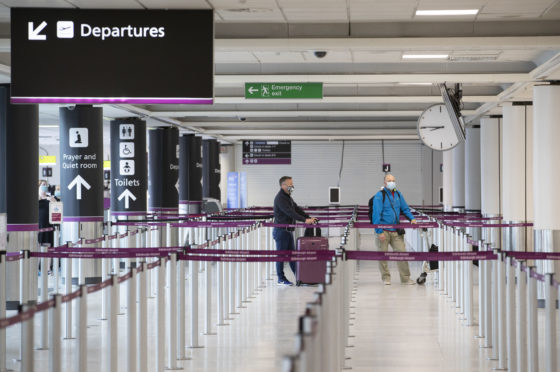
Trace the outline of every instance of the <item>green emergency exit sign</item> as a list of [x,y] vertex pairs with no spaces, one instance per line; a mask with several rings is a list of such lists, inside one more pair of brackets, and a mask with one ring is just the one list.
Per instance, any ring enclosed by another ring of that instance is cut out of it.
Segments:
[[248,99],[323,99],[323,83],[245,83],[245,98]]

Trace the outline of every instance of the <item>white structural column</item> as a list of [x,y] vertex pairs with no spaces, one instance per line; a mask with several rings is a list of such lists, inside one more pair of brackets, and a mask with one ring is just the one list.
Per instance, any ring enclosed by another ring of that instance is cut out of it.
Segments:
[[[532,196],[533,168],[532,160],[533,156],[533,108],[532,103],[518,102],[503,106],[504,122],[502,148],[503,170],[502,196],[503,204],[503,220],[510,222],[518,222],[533,221],[533,200]],[[525,366],[519,366],[517,357],[518,353],[517,343],[526,342],[517,336],[526,332],[516,322],[518,312],[526,313],[525,294],[518,293],[518,297],[516,300],[516,291],[523,290],[523,286],[516,286],[516,281],[527,280],[523,275],[516,279],[514,268],[507,267],[506,310],[507,350],[507,364],[508,370],[513,372],[526,370]],[[502,229],[502,249],[522,251],[532,250],[532,230],[522,227],[508,228]],[[522,306],[518,307],[516,301]]]
[[500,194],[501,178],[501,141],[500,141],[502,125],[502,116],[483,117],[481,121],[480,150],[481,188],[480,194],[481,198],[481,212],[486,216],[497,216],[501,214]]
[[452,205],[453,209],[458,210],[464,210],[465,206],[465,144],[461,143],[451,150],[452,154],[453,163],[452,174],[452,188],[453,186]]
[[[534,105],[533,159],[534,173],[539,182],[538,187],[534,189],[534,229],[541,234],[543,245],[541,249],[545,251],[560,251],[557,243],[560,239],[560,221],[555,214],[560,206],[560,197],[558,193],[558,187],[560,180],[560,175],[558,161],[560,154],[560,147],[557,142],[560,137],[560,127],[557,122],[560,115],[560,86],[556,85],[534,86]],[[556,321],[557,317],[556,303],[559,292],[553,287],[551,281],[554,276],[557,280],[560,267],[559,262],[549,261],[542,266],[547,279],[544,284],[545,310],[545,370],[549,372],[558,370],[558,366]]]
[[[552,244],[548,247],[543,247],[545,251],[553,251],[556,245],[556,250],[560,250],[555,240],[560,229],[560,219],[556,216],[560,205],[560,196],[558,188],[560,184],[560,167],[558,162],[560,158],[560,147],[558,143],[560,136],[560,127],[557,122],[560,115],[560,86],[556,85],[536,86],[534,90],[534,113],[533,144],[534,148],[533,159],[534,173],[539,180],[538,188],[533,189],[534,207],[534,230],[546,232],[552,239],[545,239]],[[550,261],[543,269],[548,273],[559,273],[558,261],[555,268]]]
[[445,211],[451,211],[453,203],[453,175],[452,171],[453,167],[453,163],[452,150],[447,151],[443,152],[443,202]]
[[[481,197],[481,213],[486,217],[501,216],[501,186],[501,141],[502,119],[501,115],[481,118],[480,141]],[[492,280],[494,274],[491,269],[493,264],[488,261],[479,261],[481,277],[479,291],[479,299],[482,309],[479,324],[483,328],[480,335],[484,337],[483,347],[490,348],[494,347],[493,353],[495,356],[496,339],[495,328],[495,321],[497,317],[497,309],[493,307],[495,302],[497,286]],[[492,229],[484,229],[482,239],[493,248],[501,247],[498,234],[492,233]]]
[[481,207],[481,184],[480,141],[480,126],[478,125],[466,129],[465,156],[465,207],[466,211],[480,211]]

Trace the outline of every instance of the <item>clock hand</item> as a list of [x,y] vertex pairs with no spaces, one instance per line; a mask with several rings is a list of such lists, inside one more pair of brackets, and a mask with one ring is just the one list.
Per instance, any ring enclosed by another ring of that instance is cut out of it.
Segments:
[[420,129],[424,129],[433,128],[432,130],[435,130],[444,128],[444,126],[421,126]]

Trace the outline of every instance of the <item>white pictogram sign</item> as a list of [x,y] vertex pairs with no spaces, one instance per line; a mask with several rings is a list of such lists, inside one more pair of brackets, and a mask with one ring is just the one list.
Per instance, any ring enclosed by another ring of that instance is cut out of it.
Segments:
[[135,174],[135,164],[134,160],[120,160],[120,175],[125,176],[131,176]]
[[120,157],[123,158],[133,158],[134,156],[134,142],[121,142],[119,145],[119,149]]
[[130,140],[134,139],[134,125],[130,124],[120,124],[119,127],[119,138],[122,140]]
[[70,128],[69,131],[69,146],[72,147],[88,147],[88,128]]
[[59,21],[58,20],[56,29],[57,31],[57,37],[60,38],[66,39],[70,39],[74,37],[74,25],[73,21]]

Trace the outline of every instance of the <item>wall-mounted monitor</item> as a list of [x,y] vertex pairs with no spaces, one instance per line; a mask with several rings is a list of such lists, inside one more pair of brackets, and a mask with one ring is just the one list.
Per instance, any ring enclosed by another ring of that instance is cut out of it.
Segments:
[[455,131],[457,137],[461,142],[465,140],[465,124],[460,112],[460,100],[459,85],[457,85],[454,91],[447,87],[445,83],[439,84],[442,97]]
[[340,187],[329,187],[329,204],[340,204]]
[[86,104],[107,103],[160,104],[211,104],[213,100],[213,80],[214,70],[213,49],[214,27],[212,10],[155,10],[28,8],[11,8],[11,103],[81,103]]

